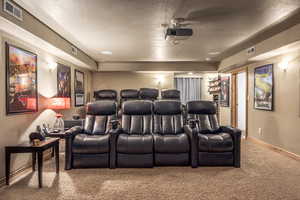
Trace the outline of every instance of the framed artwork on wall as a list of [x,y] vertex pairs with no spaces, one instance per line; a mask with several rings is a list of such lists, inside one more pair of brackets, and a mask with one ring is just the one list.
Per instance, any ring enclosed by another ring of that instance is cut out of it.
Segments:
[[75,106],[83,106],[84,104],[84,99],[85,95],[84,90],[84,73],[78,70],[75,70],[75,76],[74,81],[75,79],[74,85],[75,101]]
[[32,112],[38,112],[38,102],[37,79],[37,55],[33,53],[23,49],[7,43],[5,43],[6,53],[6,114],[14,114]]
[[274,79],[273,64],[270,64],[255,68],[254,75],[254,108],[257,109],[262,110],[273,111],[274,107]]
[[222,78],[221,76],[221,80],[220,87],[221,87],[220,94],[220,105],[223,107],[229,107],[230,97],[230,92],[229,94],[230,86],[230,77],[228,76],[223,76]]
[[67,66],[60,64],[58,64],[57,69],[57,97],[71,97],[71,68]]

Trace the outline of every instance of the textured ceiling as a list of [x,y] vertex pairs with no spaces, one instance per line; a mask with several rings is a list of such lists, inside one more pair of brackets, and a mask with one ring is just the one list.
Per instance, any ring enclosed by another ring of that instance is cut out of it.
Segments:
[[[64,37],[75,44],[94,58],[99,61],[203,61],[209,57],[216,61],[216,55],[208,54],[211,52],[224,52],[233,46],[245,40],[254,34],[281,19],[300,7],[300,0],[38,0],[14,0],[19,4]],[[174,17],[181,17],[193,19],[194,21],[191,26],[194,30],[194,35],[189,39],[177,45],[174,45],[164,40],[164,28],[160,25],[168,22]],[[104,50],[112,51],[113,55],[102,55],[100,52]]]

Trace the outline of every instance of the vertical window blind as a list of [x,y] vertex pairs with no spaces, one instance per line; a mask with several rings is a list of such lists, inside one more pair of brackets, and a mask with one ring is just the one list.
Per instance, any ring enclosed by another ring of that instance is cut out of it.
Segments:
[[201,98],[201,78],[194,78],[186,77],[188,78],[182,77],[175,77],[174,82],[175,80],[175,84],[176,89],[180,91],[180,96],[182,104],[192,100],[200,100]]

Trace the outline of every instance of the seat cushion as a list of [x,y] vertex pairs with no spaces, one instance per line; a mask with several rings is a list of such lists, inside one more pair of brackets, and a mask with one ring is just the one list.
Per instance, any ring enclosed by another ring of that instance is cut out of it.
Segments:
[[72,147],[72,152],[74,153],[91,154],[108,153],[109,151],[109,135],[94,135],[80,134],[75,136]]
[[164,135],[154,134],[154,148],[156,153],[188,153],[189,151],[189,146],[190,148],[188,136],[184,133],[180,133],[182,134],[166,135]]
[[144,154],[153,153],[153,139],[152,135],[134,135],[124,134],[120,134],[117,141],[117,151],[118,153],[133,154]]
[[229,133],[219,133],[217,134],[198,134],[199,141],[198,148],[199,152],[228,152],[233,150],[233,141]]

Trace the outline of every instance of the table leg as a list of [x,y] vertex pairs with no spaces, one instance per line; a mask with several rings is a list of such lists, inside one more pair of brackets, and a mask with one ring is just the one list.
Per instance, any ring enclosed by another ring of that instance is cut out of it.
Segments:
[[36,152],[32,152],[32,170],[35,171],[36,161]]
[[56,167],[56,172],[58,175],[59,171],[59,140],[55,146],[55,153]]
[[5,155],[6,165],[6,185],[9,185],[9,180],[10,176],[9,178],[10,174],[10,159],[11,161],[10,156],[11,158],[10,151],[9,153],[6,149],[5,153],[6,157]]
[[40,151],[38,153],[38,174],[39,188],[42,188],[42,177],[43,161],[43,153],[44,152]]
[[55,147],[53,145],[51,153],[51,157],[53,158],[55,154]]

